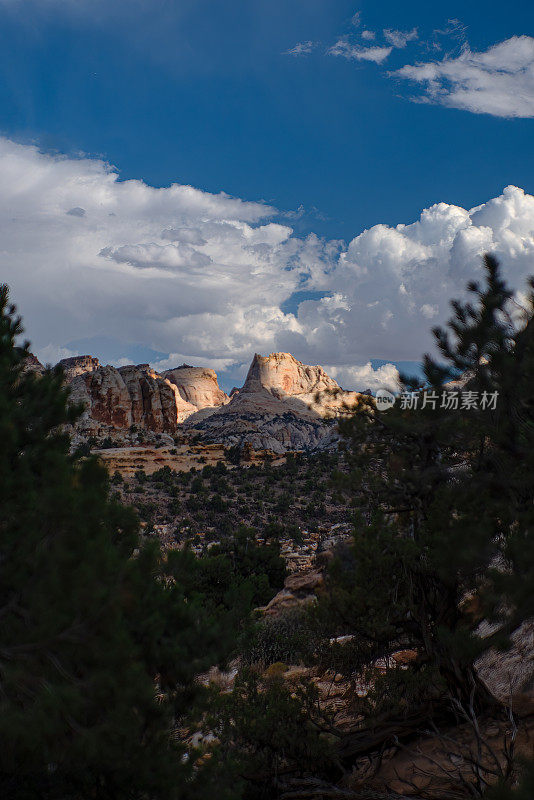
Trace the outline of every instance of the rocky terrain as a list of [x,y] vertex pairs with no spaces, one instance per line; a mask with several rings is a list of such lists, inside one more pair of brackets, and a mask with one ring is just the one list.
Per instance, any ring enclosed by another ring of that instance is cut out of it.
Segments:
[[157,433],[175,433],[178,425],[198,409],[183,398],[176,385],[150,368],[148,364],[117,367],[100,365],[97,359],[86,356],[65,359],[60,364],[64,369],[66,379],[70,386],[72,401],[83,404],[84,411],[77,425],[78,432],[88,435],[99,435],[106,427],[112,429],[129,429],[133,426]]
[[[59,362],[71,391],[72,402],[79,403],[84,409],[73,433],[76,446],[87,440],[104,441],[122,447],[143,445],[162,436],[169,446],[179,437],[197,437],[208,443],[222,443],[226,446],[250,447],[254,450],[268,450],[280,454],[290,451],[317,450],[334,447],[337,440],[335,419],[358,400],[358,393],[345,391],[319,366],[304,365],[288,353],[274,353],[268,356],[255,355],[242,388],[233,390],[230,397],[220,389],[215,371],[207,368],[182,365],[159,374],[147,364],[121,366],[101,365],[97,358],[88,355],[72,357]],[[32,355],[26,368],[39,372],[43,367]]]
[[[192,468],[201,470],[206,466],[216,466],[220,461],[232,468],[232,464],[228,460],[228,451],[222,443],[198,443],[188,440],[166,443],[166,437],[161,435],[155,442],[134,446],[93,448],[92,452],[98,456],[111,474],[117,471],[125,478],[132,477],[139,470],[143,470],[148,476],[166,466],[174,472],[189,472]],[[247,447],[240,453],[240,461],[246,465],[261,464],[267,459],[274,464],[283,463],[283,456],[276,455],[270,451],[257,451]]]
[[[205,677],[207,684],[217,683],[225,693],[232,690],[241,658],[252,658],[265,685],[275,676],[297,692],[306,681],[316,689],[318,717],[341,742],[339,753],[351,766],[341,785],[331,786],[313,778],[289,780],[281,797],[357,797],[361,789],[392,797],[456,798],[472,772],[472,762],[486,776],[506,765],[506,749],[512,740],[519,756],[531,756],[534,733],[533,664],[534,625],[529,621],[511,635],[512,647],[505,653],[490,651],[475,664],[480,675],[500,699],[512,702],[516,720],[482,718],[416,734],[400,746],[385,745],[379,757],[359,756],[348,734],[357,729],[373,681],[396,669],[404,669],[414,651],[400,650],[390,659],[377,659],[364,672],[345,673],[323,665],[308,666],[297,647],[307,637],[306,616],[329,590],[327,566],[336,555],[346,557],[352,533],[353,508],[335,474],[344,470],[343,453],[329,451],[336,440],[335,418],[358,401],[358,393],[343,391],[321,368],[304,365],[288,354],[255,355],[243,387],[228,395],[219,388],[215,371],[186,365],[159,374],[147,365],[103,366],[92,356],[77,357],[60,362],[74,399],[85,407],[73,439],[99,455],[110,472],[112,491],[118,500],[137,509],[144,538],[157,538],[165,550],[180,550],[187,545],[200,559],[247,526],[259,544],[278,543],[288,573],[255,611],[262,631],[252,651],[237,658],[227,674],[214,667]],[[342,652],[354,637],[349,635],[330,640]],[[25,368],[38,373],[44,368],[32,357]]]
[[305,450],[324,449],[333,445],[336,439],[334,419],[348,406],[355,405],[359,393],[343,391],[335,381],[319,366],[306,366],[287,353],[274,353],[266,357],[255,354],[243,387],[233,393],[230,403],[221,407],[208,417],[199,421],[194,416],[187,421],[186,427],[198,432],[209,441],[222,441],[241,446],[247,441],[256,449],[268,449],[280,453],[290,450]]
[[230,397],[219,388],[216,371],[211,369],[199,367],[193,367],[184,365],[165,371],[161,374],[177,387],[181,397],[198,411],[209,408],[216,408],[230,402]]

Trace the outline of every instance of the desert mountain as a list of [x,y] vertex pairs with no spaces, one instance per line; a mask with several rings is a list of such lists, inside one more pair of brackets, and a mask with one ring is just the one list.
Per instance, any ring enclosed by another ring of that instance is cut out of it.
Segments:
[[244,385],[240,393],[251,395],[265,390],[288,406],[294,408],[297,412],[302,413],[303,405],[323,417],[338,414],[344,404],[354,405],[358,397],[358,392],[348,392],[341,389],[335,380],[328,376],[321,366],[308,366],[294,358],[291,354],[278,352],[265,356],[255,354]]
[[[173,437],[181,431],[195,433],[208,442],[221,442],[228,446],[249,444],[256,450],[268,449],[280,453],[290,450],[306,450],[328,447],[336,440],[334,418],[339,415],[343,407],[357,402],[358,393],[343,391],[321,366],[307,366],[288,353],[273,353],[268,356],[255,355],[242,388],[233,392],[231,398],[219,388],[215,370],[182,365],[159,374],[147,364],[122,366],[101,365],[97,359],[88,355],[72,357],[59,362],[64,371],[66,382],[70,385],[72,401],[83,405],[84,411],[76,427],[76,438],[107,437],[123,444],[131,444],[128,437],[140,431],[155,435],[168,434]],[[33,358],[27,369],[42,370],[37,359]]]
[[216,372],[212,369],[185,365],[162,372],[162,376],[170,381],[177,387],[180,394],[183,399],[194,406],[198,411],[206,408],[222,406],[230,401],[228,395],[219,388]]
[[289,353],[274,353],[268,356],[255,355],[243,387],[232,395],[230,402],[199,422],[194,416],[187,421],[185,427],[198,431],[209,441],[224,441],[230,444],[239,445],[249,442],[254,449],[268,449],[278,453],[290,450],[306,450],[327,447],[335,440],[333,418],[340,413],[344,405],[355,405],[359,393],[343,391],[335,381],[319,366],[304,365]]
[[175,433],[178,425],[198,410],[195,406],[183,399],[176,385],[151,369],[148,364],[123,366],[118,368],[109,365],[101,366],[96,358],[81,356],[58,362],[64,367],[66,380],[70,384],[72,401],[84,404],[85,410],[77,426],[79,431],[89,435],[100,435],[106,427],[113,429],[128,429],[132,426],[157,433]]

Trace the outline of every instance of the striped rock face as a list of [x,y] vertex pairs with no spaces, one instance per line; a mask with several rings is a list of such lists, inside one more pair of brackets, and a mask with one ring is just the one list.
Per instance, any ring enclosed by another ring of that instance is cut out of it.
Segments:
[[219,388],[216,373],[213,369],[189,366],[184,365],[163,372],[162,376],[167,379],[176,386],[181,397],[186,401],[194,406],[196,410],[201,410],[206,408],[223,406],[230,401],[229,396]]
[[133,425],[156,433],[175,433],[178,426],[189,416],[197,411],[196,407],[184,400],[175,385],[145,365],[119,367],[94,365],[95,358],[86,362],[89,369],[83,372],[81,363],[65,372],[67,382],[70,386],[72,402],[81,403],[85,409],[77,427],[89,434],[98,432],[100,425],[106,425],[116,429],[126,429]]

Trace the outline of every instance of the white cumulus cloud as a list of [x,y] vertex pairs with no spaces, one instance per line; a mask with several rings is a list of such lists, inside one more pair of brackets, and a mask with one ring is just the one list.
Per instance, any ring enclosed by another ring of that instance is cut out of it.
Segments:
[[339,384],[342,388],[357,391],[364,391],[368,389],[375,393],[377,389],[384,388],[393,391],[397,391],[400,387],[400,382],[398,369],[392,364],[385,364],[375,369],[372,366],[371,362],[368,362],[361,366],[355,366],[341,367],[333,365],[327,365],[325,369]]
[[79,355],[78,351],[56,345],[50,343],[44,347],[34,348],[34,353],[43,365],[49,364],[54,365],[63,359]]
[[[506,279],[517,290],[525,289],[525,280],[534,270],[534,198],[513,185],[471,210],[441,202],[423,210],[417,220],[392,227],[380,224],[356,234],[349,243],[325,240],[314,234],[297,237],[290,226],[271,221],[276,211],[270,206],[177,185],[156,189],[136,180],[121,181],[117,173],[100,160],[57,157],[0,137],[0,275],[10,286],[36,354],[47,362],[76,353],[79,341],[100,337],[125,345],[113,358],[128,357],[127,345],[140,344],[162,355],[157,362],[162,369],[184,362],[231,371],[250,361],[254,352],[289,351],[306,363],[329,365],[350,389],[350,376],[361,375],[362,388],[373,388],[367,364],[371,358],[391,361],[416,360],[432,346],[431,326],[448,320],[450,299],[459,295],[468,280],[481,276],[481,254],[492,250],[502,262]],[[303,299],[295,306],[290,299],[308,294],[319,299]],[[66,214],[72,208],[84,208],[85,215]],[[384,372],[377,377],[385,384]]]
[[458,57],[404,66],[393,74],[399,77],[422,85],[425,92],[423,96],[415,99],[423,100],[476,113],[484,113],[500,117],[534,118],[534,38],[524,35],[512,37],[481,52],[473,52],[466,44]]

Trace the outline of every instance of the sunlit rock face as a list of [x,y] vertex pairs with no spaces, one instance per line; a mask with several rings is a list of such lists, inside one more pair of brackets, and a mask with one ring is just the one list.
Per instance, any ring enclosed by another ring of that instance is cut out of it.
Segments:
[[294,358],[291,354],[278,352],[265,357],[255,353],[243,389],[250,389],[264,387],[277,396],[307,394],[318,391],[333,390],[339,389],[338,383],[326,374],[322,367],[306,365]]
[[60,362],[71,391],[71,400],[82,405],[84,411],[76,426],[78,433],[87,436],[101,436],[132,427],[158,434],[175,434],[180,430],[197,433],[208,442],[223,442],[226,446],[247,444],[255,450],[271,450],[275,453],[283,453],[289,450],[312,450],[335,446],[337,439],[335,419],[345,407],[354,405],[358,401],[359,393],[343,391],[322,367],[304,365],[288,353],[275,353],[268,356],[254,355],[244,386],[229,396],[219,388],[216,373],[211,369],[184,365],[158,374],[146,364],[119,367],[103,366],[92,356],[77,356]]
[[309,366],[303,364],[287,353],[275,353],[265,357],[255,354],[244,385],[238,392],[233,392],[229,403],[221,407],[207,418],[199,420],[197,416],[192,416],[184,425],[197,431],[212,441],[225,441],[229,444],[243,445],[247,441],[255,449],[267,449],[280,453],[290,450],[308,450],[333,446],[337,437],[333,420],[345,405],[353,406],[360,396],[355,392],[346,392],[319,366]]
[[213,369],[189,366],[183,365],[163,372],[162,376],[172,382],[178,389],[180,396],[197,410],[213,407],[218,407],[228,403],[230,399],[226,393],[220,389],[217,379],[217,374]]
[[[288,353],[273,353],[268,356],[255,354],[243,388],[240,393],[246,392],[251,393],[265,390],[297,411],[302,411],[302,405],[322,416],[338,413],[344,403],[353,404],[357,401],[358,393],[343,391],[335,380],[328,376],[322,367],[305,365]],[[293,399],[299,402],[293,404]]]
[[78,429],[93,435],[97,435],[102,425],[118,428],[128,428],[134,426],[158,433],[175,433],[179,424],[196,411],[196,407],[183,399],[176,386],[146,365],[120,367],[92,365],[88,362],[88,367],[95,366],[86,371],[77,373],[69,380],[72,402],[81,403],[85,409],[77,425]]
[[79,375],[94,371],[100,367],[99,359],[88,355],[81,355],[63,359],[58,363],[63,369],[66,381],[69,382]]
[[84,409],[83,413],[77,423],[78,428],[91,435],[97,435],[101,424],[110,426],[114,428],[129,428],[133,423],[131,398],[125,382],[119,371],[113,366],[99,366],[98,368],[75,375],[71,380],[67,379],[70,386],[70,398],[73,403],[81,404]]

